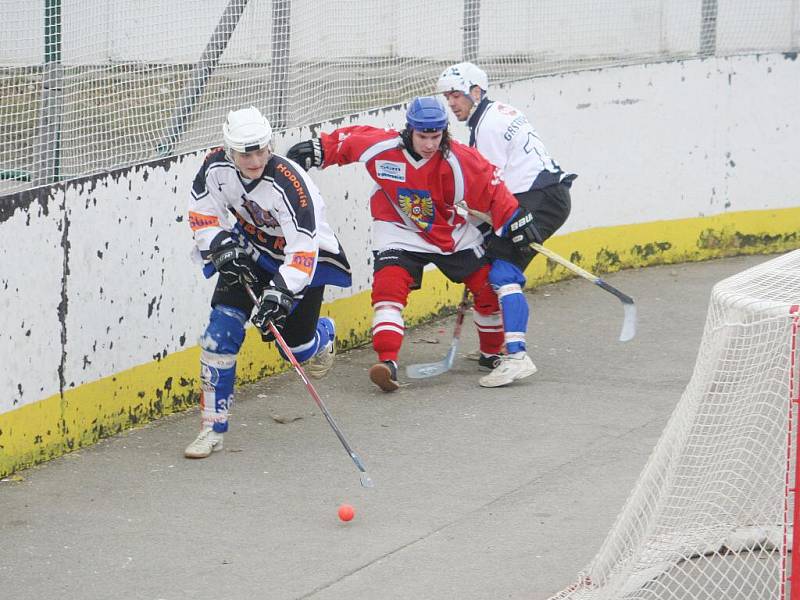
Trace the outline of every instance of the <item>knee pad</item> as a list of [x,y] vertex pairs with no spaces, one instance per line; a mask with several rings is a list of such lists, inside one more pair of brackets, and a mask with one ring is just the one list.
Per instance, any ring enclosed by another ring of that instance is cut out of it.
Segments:
[[488,280],[489,271],[489,264],[471,274],[466,278],[464,282],[473,295],[475,312],[482,315],[490,315],[499,311],[499,306],[498,299]]
[[247,315],[239,309],[224,305],[217,305],[212,309],[208,325],[199,342],[202,349],[215,354],[237,354],[244,339],[245,323],[247,319]]
[[522,286],[526,284],[526,279],[521,269],[516,265],[510,262],[500,259],[495,259],[492,263],[488,278],[490,283],[495,290],[499,290],[507,286],[515,285],[517,290],[521,291]]

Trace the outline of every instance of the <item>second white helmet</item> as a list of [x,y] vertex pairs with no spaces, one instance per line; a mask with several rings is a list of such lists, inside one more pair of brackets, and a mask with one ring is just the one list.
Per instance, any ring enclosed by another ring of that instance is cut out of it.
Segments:
[[242,153],[258,150],[269,146],[272,136],[272,129],[268,121],[256,107],[251,107],[229,112],[226,121],[223,125],[223,138],[226,151],[235,150]]
[[437,92],[442,93],[453,91],[459,91],[469,96],[471,88],[476,85],[482,89],[485,93],[488,89],[488,77],[484,71],[472,63],[468,62],[462,62],[448,67],[440,76],[436,84]]

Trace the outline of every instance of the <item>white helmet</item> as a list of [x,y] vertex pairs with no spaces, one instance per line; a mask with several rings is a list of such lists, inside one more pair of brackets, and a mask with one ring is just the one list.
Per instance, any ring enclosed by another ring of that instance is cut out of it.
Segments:
[[477,85],[485,93],[488,89],[488,77],[484,71],[472,63],[468,62],[462,62],[448,67],[440,76],[436,84],[437,92],[442,93],[453,91],[459,91],[468,96],[472,87]]
[[271,143],[272,130],[268,121],[259,110],[251,106],[251,107],[234,111],[230,111],[223,126],[223,135],[226,152],[233,150],[243,153],[266,148]]

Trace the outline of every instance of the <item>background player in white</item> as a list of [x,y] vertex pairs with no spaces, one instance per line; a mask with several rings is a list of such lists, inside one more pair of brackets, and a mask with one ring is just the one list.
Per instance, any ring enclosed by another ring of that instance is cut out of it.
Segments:
[[[488,81],[486,73],[471,62],[450,65],[440,76],[436,85],[437,91],[444,95],[451,110],[459,121],[466,121],[470,131],[469,145],[474,147],[501,171],[506,185],[516,197],[521,207],[526,208],[533,216],[532,226],[536,241],[540,243],[547,239],[566,221],[571,209],[570,186],[576,175],[566,174],[548,153],[542,141],[524,114],[512,106],[491,100],[487,97]],[[500,361],[494,370],[480,380],[481,385],[488,387],[503,386],[520,377],[532,374],[536,369],[527,355],[525,337],[529,315],[529,310],[523,291],[525,283],[524,270],[536,254],[531,250],[514,244],[506,238],[495,236],[487,226],[487,255],[491,261],[490,281],[500,300],[503,317],[507,355],[500,357],[481,355],[481,365],[492,367],[496,361]]]
[[187,458],[203,458],[222,448],[223,434],[228,430],[228,412],[233,401],[236,359],[245,334],[245,324],[253,309],[253,304],[244,286],[249,285],[260,298],[259,307],[252,320],[267,342],[272,340],[267,323],[271,321],[282,334],[298,361],[305,362],[307,373],[313,377],[323,377],[332,368],[335,352],[335,330],[333,320],[319,317],[325,284],[347,287],[351,285],[350,268],[341,246],[326,219],[324,202],[316,186],[301,168],[286,158],[272,153],[270,147],[272,132],[268,121],[255,107],[230,112],[223,127],[224,147],[210,152],[194,180],[188,214],[196,245],[195,257],[203,263],[206,276],[219,273],[211,304],[210,320],[201,340],[201,433],[184,451]]
[[364,126],[343,127],[293,146],[287,154],[304,167],[340,165],[362,162],[376,185],[369,202],[373,221],[374,275],[372,288],[373,320],[373,345],[380,361],[370,369],[370,379],[387,393],[397,389],[397,360],[404,334],[403,310],[410,292],[421,286],[424,265],[434,263],[451,281],[464,283],[475,298],[475,322],[478,332],[481,352],[495,355],[502,349],[503,337],[498,300],[488,281],[489,265],[484,257],[482,233],[456,209],[461,203],[472,209],[491,214],[496,232],[502,236],[513,230],[518,244],[526,246],[529,218],[488,161],[475,150],[449,138],[447,113],[439,99],[433,96],[413,99],[408,105],[405,128],[401,131]]

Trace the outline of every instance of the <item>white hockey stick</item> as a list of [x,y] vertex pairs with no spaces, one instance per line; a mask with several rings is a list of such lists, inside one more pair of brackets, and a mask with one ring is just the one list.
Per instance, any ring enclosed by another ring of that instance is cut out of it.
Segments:
[[637,312],[634,300],[629,296],[623,293],[606,282],[599,277],[585,270],[564,258],[550,249],[545,247],[538,243],[532,242],[530,247],[551,260],[563,266],[569,270],[590,281],[615,296],[622,302],[624,313],[623,322],[619,337],[619,341],[628,341],[634,338],[636,334]]
[[440,361],[432,363],[414,364],[406,366],[406,377],[413,379],[429,378],[440,375],[450,370],[453,366],[460,337],[461,330],[465,319],[465,315],[468,308],[468,289],[465,287],[461,302],[459,303],[456,320],[456,323],[450,348],[445,358]]
[[[531,242],[530,247],[548,258],[580,276],[597,285],[601,288],[617,297],[623,303],[624,316],[619,341],[628,341],[634,338],[636,334],[637,310],[633,299],[612,286],[597,276],[572,263],[555,252],[537,243]],[[461,205],[467,212],[492,225],[490,215]]]

